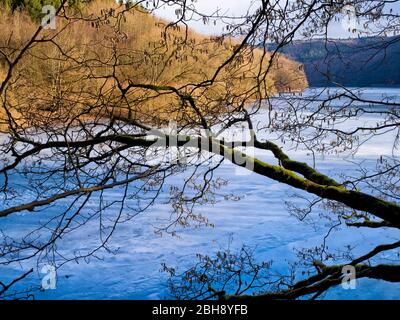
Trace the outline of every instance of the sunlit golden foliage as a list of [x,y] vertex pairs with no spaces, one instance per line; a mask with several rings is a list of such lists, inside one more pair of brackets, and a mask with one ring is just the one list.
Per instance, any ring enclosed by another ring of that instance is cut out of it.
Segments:
[[[231,110],[251,101],[272,95],[279,91],[302,90],[307,84],[300,65],[282,56],[275,59],[267,75],[262,75],[270,63],[270,54],[254,48],[244,48],[234,61],[221,70],[212,85],[198,86],[202,82],[212,78],[216,70],[232,53],[238,44],[237,40],[207,37],[176,25],[168,26],[168,22],[138,8],[125,11],[125,6],[117,6],[114,2],[97,0],[86,7],[79,17],[71,15],[68,19],[57,19],[57,30],[43,30],[41,38],[47,40],[33,44],[26,58],[21,61],[13,73],[15,80],[10,84],[5,96],[13,114],[21,114],[17,121],[26,123],[26,126],[41,126],[96,116],[102,117],[111,113],[129,113],[140,119],[155,123],[173,119],[181,122],[193,117],[193,109],[173,91],[135,88],[121,94],[121,90],[132,84],[149,84],[159,86],[173,86],[186,95],[192,95],[201,113],[211,117]],[[0,15],[0,48],[13,60],[38,27],[25,13],[17,12],[12,15],[4,13]],[[2,60],[0,76],[7,72],[7,64]]]

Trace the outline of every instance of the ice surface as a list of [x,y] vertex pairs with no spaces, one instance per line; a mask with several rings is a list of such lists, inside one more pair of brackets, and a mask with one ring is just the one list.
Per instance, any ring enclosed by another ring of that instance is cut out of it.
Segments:
[[[179,266],[181,270],[191,266],[195,260],[195,253],[212,254],[218,250],[226,248],[232,238],[231,248],[240,248],[243,244],[256,247],[258,260],[273,260],[273,267],[282,272],[287,270],[288,262],[295,260],[294,248],[310,247],[320,244],[330,226],[324,221],[320,223],[302,223],[288,213],[284,200],[292,198],[294,190],[287,186],[254,174],[238,174],[233,165],[226,162],[217,171],[217,175],[229,179],[229,184],[220,191],[221,195],[236,194],[242,197],[240,201],[221,201],[214,205],[207,205],[196,209],[206,216],[215,227],[207,227],[179,229],[176,238],[166,233],[162,236],[155,234],[155,228],[165,219],[169,217],[170,209],[168,205],[158,202],[145,213],[118,226],[110,242],[111,249],[116,250],[115,254],[100,251],[97,255],[100,259],[90,258],[89,261],[72,262],[61,267],[58,271],[57,289],[44,291],[36,293],[36,299],[161,299],[168,296],[166,285],[167,276],[159,271],[163,262],[171,266]],[[356,159],[342,155],[336,157],[332,156],[317,159],[317,168],[328,174],[335,175],[339,172],[353,172],[356,167],[352,161],[365,160],[375,163],[376,159],[382,155],[391,154],[391,140],[384,136],[378,136],[362,147]],[[330,247],[341,247],[348,244],[355,245],[355,253],[364,253],[375,245],[388,241],[392,242],[400,236],[397,230],[369,230],[341,228],[333,233],[328,240]],[[374,280],[361,280],[356,290],[344,290],[340,287],[330,290],[324,298],[341,299],[394,299],[400,297],[400,285]],[[48,217],[61,210],[62,203],[38,214],[26,213],[18,214],[0,220],[0,229],[8,234],[17,236],[23,234]],[[70,234],[59,242],[57,250],[68,254],[72,248],[82,250],[89,249],[98,243],[98,224],[94,221]],[[39,286],[43,276],[39,272],[33,259],[21,265],[0,266],[1,281],[6,282],[30,267],[35,267],[35,274],[19,285],[21,286]],[[311,162],[311,157],[304,151],[292,151],[288,152],[294,159]],[[387,90],[392,94],[400,95],[400,89],[371,89],[372,95]],[[110,190],[106,192],[109,199],[120,197],[119,191]],[[273,159],[266,153],[256,154],[264,159]],[[170,183],[179,183],[179,177],[175,177]]]

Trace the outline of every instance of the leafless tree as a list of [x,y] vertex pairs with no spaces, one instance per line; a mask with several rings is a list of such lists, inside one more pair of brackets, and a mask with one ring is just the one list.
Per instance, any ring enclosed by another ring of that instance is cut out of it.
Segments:
[[[63,211],[52,215],[22,238],[4,234],[0,245],[0,263],[5,265],[33,259],[55,261],[58,267],[68,262],[96,255],[99,250],[109,250],[108,245],[116,226],[143,213],[157,201],[169,177],[179,175],[185,177],[182,186],[171,189],[168,200],[175,213],[168,224],[160,227],[160,232],[173,232],[175,225],[208,224],[207,219],[195,211],[195,207],[214,201],[216,189],[224,186],[224,181],[213,175],[224,159],[308,195],[309,208],[290,208],[302,220],[317,206],[324,208],[325,216],[353,228],[400,228],[398,140],[400,115],[399,101],[390,97],[373,100],[365,98],[359,91],[344,87],[338,90],[318,92],[314,96],[291,93],[276,95],[277,91],[293,91],[305,89],[300,65],[291,65],[299,70],[293,78],[279,73],[280,65],[288,61],[280,52],[295,39],[322,38],[329,43],[328,28],[349,5],[364,27],[358,34],[372,36],[396,35],[400,16],[390,7],[395,1],[337,0],[255,1],[243,16],[231,16],[222,12],[206,15],[198,11],[195,3],[184,0],[135,1],[129,5],[111,5],[96,12],[70,9],[65,0],[57,11],[57,30],[48,30],[33,23],[23,32],[11,32],[0,42],[0,60],[5,67],[0,87],[1,103],[0,184],[1,200],[0,219],[19,219],[45,211],[59,203]],[[235,298],[256,291],[255,299],[317,297],[343,280],[343,265],[355,266],[357,276],[399,282],[400,266],[394,262],[390,264],[374,264],[374,257],[400,247],[400,241],[374,247],[359,258],[349,254],[334,259],[325,247],[299,252],[300,259],[308,269],[308,275],[294,273],[285,276],[270,274],[268,262],[256,266],[251,260],[252,253],[246,248],[237,255],[220,253],[216,259],[200,256],[200,264],[185,275],[198,285],[172,284],[178,298]],[[374,136],[393,131],[393,155],[380,160],[374,171],[366,171],[360,164],[360,173],[353,177],[330,177],[319,171],[315,164],[296,161],[282,150],[283,143],[305,148],[313,155],[346,152],[357,153],[359,147]],[[132,33],[124,27],[126,20],[144,11],[149,15],[166,5],[176,6],[177,20],[170,23],[159,22],[160,33],[156,41],[144,39],[145,45],[131,50]],[[98,221],[100,236],[99,245],[85,252],[71,249],[71,256],[63,256],[57,249],[57,241],[92,221]],[[202,19],[205,23],[224,22],[224,35],[198,40],[187,27],[192,19]],[[377,114],[381,120],[372,125],[356,125],[350,130],[340,128],[366,114]],[[222,137],[228,131],[243,126],[249,134],[246,139],[230,141]],[[250,156],[246,145],[272,154],[276,161],[269,163]],[[197,51],[211,57],[207,70],[189,68],[197,59]],[[82,29],[89,34],[79,42],[71,43],[67,40]],[[106,193],[110,189],[118,190],[121,198],[109,200]],[[8,292],[12,284],[0,284],[0,297]],[[243,275],[254,280],[245,286],[240,279]],[[231,278],[206,276],[209,274],[232,274]],[[394,43],[382,40],[381,51]],[[171,121],[177,126],[171,130],[165,130]],[[171,75],[171,66],[181,66]],[[189,82],[187,74],[194,72],[195,76]],[[264,112],[263,122],[255,119]],[[271,43],[275,43],[273,51],[268,50]],[[175,276],[175,270],[165,267]],[[29,275],[24,273],[17,281]]]

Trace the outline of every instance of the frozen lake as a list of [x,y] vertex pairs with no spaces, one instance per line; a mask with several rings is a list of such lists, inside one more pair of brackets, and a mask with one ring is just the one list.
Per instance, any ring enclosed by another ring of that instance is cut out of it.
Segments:
[[[118,226],[109,244],[114,253],[102,251],[97,253],[98,259],[93,258],[77,263],[72,262],[64,265],[58,270],[57,289],[34,293],[37,299],[162,299],[168,297],[168,291],[166,287],[167,275],[160,271],[162,262],[172,266],[179,266],[180,271],[193,265],[196,253],[211,254],[224,248],[239,249],[242,245],[255,246],[258,260],[272,260],[274,269],[282,273],[287,271],[288,263],[297,260],[293,249],[316,246],[320,244],[331,225],[328,221],[303,223],[289,214],[284,199],[292,199],[299,202],[291,195],[300,193],[285,185],[278,183],[256,174],[238,170],[231,164],[226,162],[216,171],[216,175],[229,180],[228,185],[219,190],[220,200],[214,205],[207,205],[197,208],[215,227],[187,228],[177,230],[178,238],[168,234],[158,235],[154,229],[170,216],[170,207],[162,202],[163,197],[146,212]],[[362,146],[356,158],[345,154],[334,156],[317,157],[316,163],[319,170],[335,177],[340,173],[353,173],[357,168],[356,163],[363,162],[366,167],[374,165],[380,156],[392,154],[392,132],[387,136],[378,136]],[[351,229],[343,226],[335,229],[328,239],[329,248],[340,247],[350,244],[355,247],[355,253],[365,253],[378,244],[394,242],[400,237],[399,230],[384,229],[378,230]],[[400,284],[391,284],[387,282],[363,279],[358,282],[357,290],[345,290],[340,287],[332,289],[324,296],[329,299],[395,299],[400,297]],[[17,236],[30,230],[39,222],[60,211],[59,207],[53,206],[39,214],[23,213],[0,219],[0,229],[6,234]],[[98,224],[93,222],[73,232],[59,242],[58,250],[67,254],[72,250],[84,250],[94,246],[98,239]],[[19,284],[20,287],[40,285],[43,276],[35,264],[36,259],[20,265],[0,266],[0,280],[6,282],[30,267],[35,267],[35,274]],[[375,96],[383,93],[400,97],[400,89],[371,88],[366,91],[367,95]],[[295,160],[306,161],[312,165],[312,157],[302,150],[287,150],[288,154]],[[266,160],[273,161],[271,156],[266,152],[257,151],[256,156]],[[109,190],[106,195],[110,199],[117,199],[121,196],[118,192]],[[239,201],[222,199],[230,193],[241,197]],[[356,121],[375,121],[377,116],[372,114]],[[387,253],[394,259],[399,252],[394,250]],[[169,182],[179,184],[181,177],[175,177]]]

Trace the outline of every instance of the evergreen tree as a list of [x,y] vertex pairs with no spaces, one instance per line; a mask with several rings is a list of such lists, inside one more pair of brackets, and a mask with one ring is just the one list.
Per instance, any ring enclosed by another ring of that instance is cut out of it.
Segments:
[[[31,16],[35,19],[40,19],[43,15],[42,10],[43,6],[47,5],[51,5],[57,8],[61,5],[61,0],[0,0],[0,4],[7,9],[12,11],[19,10],[26,10],[29,14]],[[84,1],[80,0],[69,0],[68,2],[69,6],[74,7],[78,7]]]

